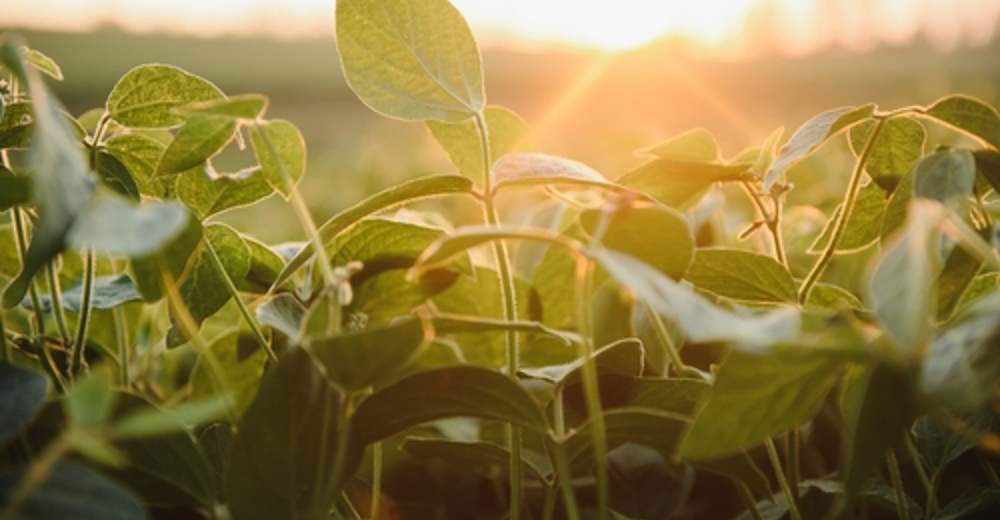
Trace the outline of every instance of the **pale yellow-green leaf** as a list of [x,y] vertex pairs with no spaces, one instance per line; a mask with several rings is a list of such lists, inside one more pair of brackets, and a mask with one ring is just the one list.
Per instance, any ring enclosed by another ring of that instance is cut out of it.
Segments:
[[[460,173],[465,176],[474,179],[481,179],[483,173],[481,142],[476,123],[471,120],[455,123],[430,120],[426,123],[434,138],[438,141]],[[489,136],[490,156],[493,163],[505,154],[518,151],[533,151],[538,147],[525,121],[514,112],[506,108],[497,106],[487,106],[484,114]]]

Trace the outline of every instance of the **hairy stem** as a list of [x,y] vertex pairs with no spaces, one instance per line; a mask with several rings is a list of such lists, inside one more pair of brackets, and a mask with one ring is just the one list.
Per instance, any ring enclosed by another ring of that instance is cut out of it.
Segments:
[[782,489],[789,507],[789,513],[791,520],[802,520],[802,518],[795,500],[795,495],[791,489],[785,475],[775,444],[771,438],[767,438],[764,443],[774,471],[780,486]]
[[54,264],[56,260],[52,260],[46,264],[45,268],[50,291],[50,301],[52,308],[52,312],[56,319],[57,328],[59,332],[63,345],[69,345],[70,339],[65,313],[62,301],[62,292]]
[[864,173],[864,169],[873,149],[873,145],[884,127],[886,119],[878,119],[858,159],[849,184],[839,216],[834,224],[830,241],[818,260],[805,279],[799,291],[798,298],[800,305],[804,305],[807,301],[812,290],[833,258],[845,230],[857,199]]
[[736,488],[742,502],[750,513],[753,520],[763,520],[763,517],[749,488],[744,482],[736,479],[731,479]]
[[83,287],[75,339],[72,345],[72,357],[70,367],[70,377],[73,377],[81,371],[83,365],[91,311],[96,264],[96,258],[92,248],[87,248],[84,253],[84,272]]
[[[488,128],[482,113],[478,113],[474,117],[480,139],[483,182],[483,207],[486,223],[491,226],[499,226],[499,217],[494,202],[494,193],[491,172],[491,157]],[[517,305],[515,288],[509,253],[505,241],[493,241],[493,249],[500,280],[500,293],[504,306],[504,320],[509,321],[517,320]],[[522,487],[521,478],[521,454],[523,433],[519,427],[509,424],[507,428],[511,458],[510,465],[510,520],[520,520]],[[519,363],[519,339],[516,331],[508,330],[506,334],[506,367],[509,377],[516,382]]]
[[895,494],[895,504],[898,517],[902,520],[911,520],[908,510],[906,506],[907,497],[903,488],[902,478],[898,462],[894,452],[891,448],[887,453],[886,459],[889,469],[890,477]]
[[239,308],[241,314],[248,324],[255,338],[273,362],[277,362],[278,358],[253,315],[250,312],[245,302],[221,261],[210,241],[206,237],[205,242],[205,249],[215,269],[221,273],[224,282],[227,289]]

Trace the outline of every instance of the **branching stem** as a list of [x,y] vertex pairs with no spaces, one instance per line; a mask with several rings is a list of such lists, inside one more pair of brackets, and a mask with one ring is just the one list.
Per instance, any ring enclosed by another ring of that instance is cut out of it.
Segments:
[[278,358],[256,320],[248,308],[238,289],[230,277],[210,240],[206,237],[205,242],[205,248],[214,267],[221,275],[227,289],[239,308],[240,312],[250,328],[255,338],[273,362],[277,362]]
[[764,443],[766,449],[779,484],[783,491],[788,505],[791,520],[802,520],[798,506],[795,500],[795,495],[791,489],[785,475],[775,444],[771,438],[767,438]]
[[85,351],[92,305],[93,291],[96,267],[96,259],[93,249],[88,247],[84,252],[84,269],[83,290],[81,298],[75,339],[72,345],[72,357],[70,367],[70,377],[74,377],[83,367]]

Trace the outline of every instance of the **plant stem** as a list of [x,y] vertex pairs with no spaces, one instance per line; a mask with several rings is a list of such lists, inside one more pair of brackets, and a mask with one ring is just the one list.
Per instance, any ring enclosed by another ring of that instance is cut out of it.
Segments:
[[988,459],[981,453],[977,453],[977,457],[991,487],[1000,487],[1000,479],[995,469]]
[[793,493],[795,502],[797,506],[801,506],[800,499],[799,485],[800,479],[800,464],[799,460],[800,440],[800,431],[796,428],[794,428],[787,433],[785,446],[787,471],[787,476],[789,480],[789,486]]
[[70,339],[64,310],[62,300],[62,293],[56,270],[54,266],[55,259],[46,264],[45,268],[50,291],[50,301],[52,308],[52,312],[56,319],[57,328],[59,332],[63,345],[70,345]]
[[799,291],[798,298],[800,305],[804,305],[808,300],[811,291],[820,278],[834,256],[856,202],[864,174],[864,169],[873,149],[874,144],[884,126],[886,119],[878,119],[858,159],[849,184],[839,216],[835,222],[830,241],[818,260],[805,279]]
[[[13,208],[12,212],[13,220],[13,229],[15,237],[15,241],[22,267],[25,265],[25,256],[28,249],[27,234],[23,210],[19,208]],[[32,303],[34,318],[34,334],[37,340],[45,335],[45,319],[37,286],[34,280],[29,285],[29,293]]]
[[744,505],[750,513],[753,520],[763,520],[763,517],[749,488],[744,482],[736,479],[731,479]]
[[[474,117],[480,141],[483,181],[483,207],[486,223],[491,226],[499,226],[499,217],[494,202],[494,193],[491,172],[491,154],[488,128],[482,113],[477,113]],[[493,241],[493,249],[500,280],[500,294],[504,304],[504,321],[513,321],[517,319],[517,305],[515,288],[506,241]],[[521,478],[522,470],[521,466],[522,432],[520,428],[508,423],[507,428],[511,458],[509,479],[510,483],[510,520],[520,520],[522,487]],[[509,377],[516,382],[519,363],[519,339],[516,331],[508,330],[506,334],[506,367]]]
[[680,376],[690,375],[691,370],[685,365],[670,335],[663,318],[648,303],[644,303],[646,311],[654,327],[655,332],[659,340],[664,346],[675,372]]
[[83,291],[81,298],[78,323],[74,342],[72,346],[72,358],[70,366],[70,377],[74,377],[82,368],[86,346],[86,340],[88,333],[89,322],[92,306],[93,290],[96,266],[96,259],[93,249],[88,247],[84,252],[84,268]]
[[552,449],[555,459],[555,468],[560,486],[562,490],[564,504],[567,520],[580,520],[581,518],[573,488],[572,477],[566,457],[565,446],[561,439]]
[[926,509],[929,511],[933,510],[936,512],[937,507],[935,493],[936,495],[936,484],[932,478],[929,478],[928,474],[922,462],[922,459],[913,441],[911,435],[907,434],[904,437],[904,443],[913,466],[923,486],[928,497],[927,505]]
[[383,464],[383,443],[380,441],[373,445],[373,464],[372,487],[372,492],[370,514],[371,520],[378,520],[381,499],[381,495]]
[[791,489],[787,480],[779,457],[774,443],[771,438],[767,438],[764,443],[774,471],[788,503],[789,513],[791,520],[802,520],[802,518],[795,500],[795,495]]
[[896,499],[895,503],[897,514],[901,520],[911,520],[906,504],[907,497],[904,491],[900,469],[894,451],[891,449],[887,451],[886,459],[889,469],[890,476],[894,490]]
[[246,304],[222,263],[210,240],[206,236],[205,243],[205,249],[214,267],[221,275],[227,289],[232,297],[235,301],[243,317],[247,322],[255,338],[273,362],[277,362],[278,358]]

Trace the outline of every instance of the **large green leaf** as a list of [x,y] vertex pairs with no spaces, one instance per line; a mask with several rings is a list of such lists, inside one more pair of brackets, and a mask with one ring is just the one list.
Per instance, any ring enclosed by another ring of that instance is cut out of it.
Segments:
[[[141,297],[132,279],[128,274],[123,273],[115,276],[99,276],[95,278],[92,290],[91,305],[92,309],[107,310],[131,302],[141,300]],[[82,281],[65,289],[62,293],[62,302],[63,308],[75,313],[79,312],[83,289]],[[52,304],[50,295],[40,295],[42,307],[46,312],[51,312]],[[25,298],[24,305],[30,308],[32,303],[30,298]]]
[[232,174],[219,174],[207,167],[202,168],[198,167],[183,173],[177,179],[176,196],[202,219],[236,208],[250,205],[271,195],[274,190],[260,168],[251,168]]
[[914,170],[914,195],[918,197],[930,198],[945,203],[955,201],[960,202],[972,195],[975,184],[976,174],[976,167],[973,155],[968,150],[952,150],[933,153],[923,158],[916,166]]
[[0,443],[4,443],[28,423],[31,418],[42,405],[47,393],[48,383],[47,379],[41,374],[3,362],[0,366]]
[[270,247],[250,236],[243,235],[244,241],[249,248],[251,263],[250,269],[243,281],[238,287],[241,291],[262,294],[268,291],[285,265],[284,259]]
[[237,416],[242,415],[257,393],[267,360],[267,355],[252,334],[240,329],[234,329],[215,337],[207,347],[218,361],[225,376],[227,388],[220,388],[215,376],[204,355],[200,355],[191,373],[191,399],[195,401],[207,401],[228,391],[233,401],[233,407]]
[[938,475],[952,462],[969,450],[976,446],[977,436],[990,431],[996,414],[987,407],[972,413],[958,415],[969,430],[964,432],[956,432],[953,427],[940,419],[930,414],[923,416],[916,421],[911,429],[916,440],[916,445],[923,461],[933,475]]
[[683,207],[689,205],[694,197],[716,183],[738,181],[746,178],[750,165],[746,164],[723,165],[708,163],[699,163],[666,159],[657,159],[646,163],[622,175],[616,182],[623,186],[637,190],[668,206]]
[[656,145],[638,151],[637,154],[654,156],[658,158],[680,161],[701,162],[718,162],[720,158],[719,148],[715,138],[707,129],[697,128],[672,137]]
[[99,195],[93,199],[87,210],[75,223],[68,234],[67,243],[79,247],[91,247],[110,254],[131,257],[142,257],[160,250],[183,233],[190,219],[195,218],[181,205],[172,201],[160,202],[154,200],[139,206],[118,196]]
[[132,259],[132,268],[136,285],[145,300],[152,301],[160,299],[163,295],[162,269],[166,271],[175,280],[181,277],[185,271],[193,254],[201,242],[204,234],[204,230],[199,219],[189,216],[185,227],[179,234],[155,252],[141,257]]
[[348,84],[363,101],[374,110],[387,116],[408,120],[435,119],[454,122],[463,120],[485,109],[485,93],[481,61],[476,41],[462,15],[446,0],[339,0],[336,5],[336,33],[341,62]]
[[223,94],[217,87],[206,80],[175,67],[166,65],[143,65],[133,69],[120,79],[112,91],[107,101],[107,111],[117,122],[125,126],[146,128],[155,127],[173,127],[184,123],[186,117],[175,112],[174,109],[194,102],[214,100],[224,98]]
[[[225,492],[233,520],[309,519],[325,515],[340,491],[341,485],[360,463],[361,452],[352,441],[341,439],[347,433],[341,425],[340,393],[327,384],[308,353],[300,348],[294,348],[285,354],[278,365],[266,375],[256,396],[244,415],[233,443],[225,480]],[[336,461],[337,445],[342,442],[348,442],[343,460]],[[342,468],[341,475],[332,475],[334,464]]]
[[250,137],[260,168],[269,184],[286,198],[290,198],[292,191],[306,171],[306,145],[304,139],[296,126],[286,120],[273,120],[255,124],[250,129]]
[[[849,216],[837,246],[837,253],[847,253],[856,252],[869,246],[877,240],[881,233],[888,201],[886,192],[883,187],[874,181],[860,188],[857,198]],[[840,217],[843,207],[842,203],[835,209],[834,213],[810,248],[810,252],[819,253],[827,248],[832,237],[834,224]]]
[[[609,451],[626,443],[638,444],[656,450],[669,460],[674,458],[684,431],[690,423],[690,418],[677,414],[649,409],[624,408],[605,412],[604,417],[607,447]],[[590,423],[579,428],[566,441],[565,449],[572,473],[577,474],[588,472],[594,464],[591,429]]]
[[601,250],[592,253],[595,259],[621,284],[634,292],[657,311],[670,318],[684,330],[690,341],[697,342],[723,341],[736,343],[749,348],[758,348],[793,338],[797,335],[800,327],[800,316],[798,310],[791,307],[757,315],[739,314],[717,307],[687,287],[670,279],[644,262],[615,251]]
[[[20,519],[43,520],[64,520],[70,518],[81,520],[146,520],[146,515],[141,505],[128,493],[91,470],[70,462],[63,462],[56,465],[46,480],[38,487],[30,492],[13,518]],[[6,504],[16,490],[18,485],[28,475],[26,469],[0,476],[0,501]]]
[[[643,261],[673,279],[678,280],[682,278],[692,264],[692,257],[694,253],[694,237],[687,219],[673,208],[654,206],[641,206],[628,209],[615,214],[610,221],[602,241],[603,245],[611,249],[625,253]],[[588,233],[594,233],[602,216],[600,210],[589,210],[580,214],[580,222]]]
[[[865,169],[874,182],[885,191],[890,193],[894,191],[900,180],[922,156],[926,134],[923,125],[909,117],[894,117],[885,121],[881,130],[875,141],[869,154]],[[857,155],[861,154],[876,124],[876,121],[867,121],[851,128],[849,134],[851,147]]]
[[317,360],[326,367],[327,374],[339,387],[348,392],[356,392],[371,386],[378,386],[397,373],[414,358],[428,335],[420,319],[406,319],[382,328],[376,328],[356,333],[309,340],[307,344]]
[[[352,228],[365,218],[379,212],[391,209],[407,203],[448,195],[473,193],[473,181],[461,176],[443,175],[416,179],[382,191],[339,213],[319,227],[319,235],[324,243],[329,242],[344,232]],[[286,281],[314,255],[313,245],[307,244],[292,258],[273,284],[277,287]]]
[[[470,442],[410,437],[403,442],[400,448],[417,461],[441,460],[450,467],[458,471],[480,471],[496,467],[507,468],[511,462],[509,449],[486,441]],[[528,471],[539,480],[544,480],[551,472],[551,467],[537,466],[534,459],[522,458],[522,467]],[[536,461],[543,462],[548,460],[538,457]]]
[[946,124],[970,133],[982,139],[995,148],[1000,148],[1000,116],[994,108],[981,101],[974,98],[962,95],[954,95],[940,99],[927,109],[926,114]]
[[64,249],[66,236],[77,217],[86,209],[93,189],[93,181],[76,136],[60,110],[58,103],[52,96],[35,68],[24,68],[11,44],[3,44],[2,63],[25,81],[32,99],[34,122],[34,134],[31,153],[31,165],[33,169],[32,198],[39,211],[29,248],[25,253],[21,272],[7,287],[3,296],[3,308],[11,308],[20,303],[34,276],[42,266]]
[[846,362],[842,355],[815,351],[805,347],[784,349],[768,354],[749,353],[736,350],[732,351],[715,373],[715,380],[710,397],[688,431],[679,453],[680,457],[694,459],[711,459],[733,454],[756,446],[772,435],[801,426],[813,418]]
[[544,229],[508,226],[468,226],[458,229],[455,233],[443,236],[429,245],[419,256],[413,268],[416,273],[424,272],[430,269],[447,265],[454,261],[464,259],[469,250],[499,240],[512,239],[539,242],[577,249],[578,246],[561,235]]
[[353,432],[363,444],[373,443],[420,424],[442,418],[464,416],[500,420],[542,431],[547,427],[544,416],[532,397],[515,382],[500,373],[479,367],[465,366],[418,372],[371,395],[359,406],[352,422]]
[[769,190],[774,183],[778,181],[781,175],[793,165],[810,154],[819,146],[841,131],[872,116],[875,110],[875,104],[870,104],[858,107],[844,107],[821,113],[800,126],[780,150],[778,156],[772,164],[764,179],[764,190]]
[[204,164],[209,159],[215,155],[234,138],[237,128],[237,123],[229,117],[197,113],[192,115],[188,118],[159,158],[154,175],[156,177],[178,174]]
[[694,256],[694,261],[684,277],[695,286],[723,297],[741,301],[786,303],[796,301],[797,285],[786,268],[769,256],[744,250],[717,248],[697,249]]
[[13,207],[26,204],[30,201],[31,187],[31,178],[23,176],[16,176],[7,169],[0,166],[0,211],[5,211]]
[[[471,179],[480,179],[483,171],[481,141],[475,121],[468,120],[457,123],[450,123],[430,120],[426,123],[433,136],[447,153],[459,173]],[[503,155],[518,151],[532,151],[537,147],[526,123],[514,112],[501,106],[487,106],[484,113],[489,139],[490,157],[494,163]]]
[[67,416],[72,424],[85,428],[95,428],[103,425],[110,417],[118,397],[114,390],[113,376],[108,367],[103,366],[88,373],[74,384],[66,398],[63,402]]
[[161,198],[167,193],[166,183],[171,179],[154,179],[157,162],[165,149],[165,145],[157,140],[135,133],[113,135],[104,142],[105,150],[118,159],[126,167],[142,194],[150,197]]
[[540,153],[512,153],[498,158],[493,167],[495,190],[516,187],[547,186],[562,186],[591,188],[595,187],[615,191],[623,190],[623,187],[615,185],[594,169],[578,161]]

